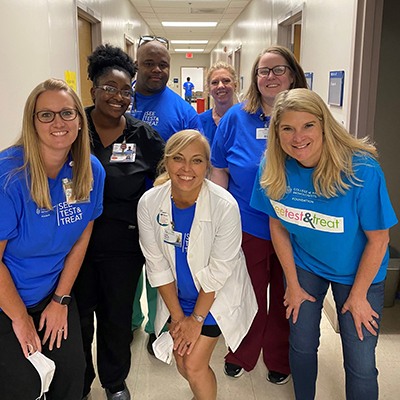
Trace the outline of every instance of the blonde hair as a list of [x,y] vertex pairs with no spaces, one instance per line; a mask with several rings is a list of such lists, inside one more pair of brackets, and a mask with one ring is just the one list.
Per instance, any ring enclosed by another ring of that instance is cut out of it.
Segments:
[[320,159],[313,173],[313,184],[317,195],[327,198],[335,197],[349,189],[351,185],[345,182],[344,177],[352,184],[360,185],[360,181],[355,177],[352,159],[354,155],[369,155],[376,159],[377,155],[376,148],[370,143],[368,138],[358,139],[353,137],[333,117],[324,101],[313,91],[306,89],[292,89],[280,93],[276,98],[271,117],[268,140],[268,146],[265,154],[266,164],[260,182],[269,198],[279,200],[285,195],[287,183],[286,178],[286,161],[289,157],[282,149],[279,136],[279,127],[283,114],[289,111],[306,112],[316,116],[321,124],[323,139],[322,151]]
[[251,84],[244,98],[245,103],[243,109],[252,115],[257,112],[261,105],[261,94],[258,88],[258,82],[256,70],[257,70],[260,60],[266,53],[274,53],[280,55],[286,60],[287,64],[290,68],[290,73],[293,81],[289,88],[289,89],[300,88],[308,88],[307,83],[303,69],[297,61],[293,53],[285,47],[276,45],[274,46],[270,46],[261,52],[254,61],[251,72]]
[[34,115],[37,99],[39,95],[47,91],[65,91],[72,97],[75,106],[78,111],[81,124],[81,128],[76,139],[71,147],[71,154],[73,161],[72,171],[73,171],[72,197],[77,200],[82,200],[88,197],[92,188],[93,178],[90,155],[90,141],[88,132],[86,115],[82,104],[78,96],[64,81],[51,78],[37,85],[30,94],[26,102],[24,110],[21,136],[14,145],[23,147],[24,165],[18,170],[25,171],[25,175],[28,183],[28,174],[30,179],[30,192],[32,198],[39,208],[53,209],[45,166],[40,150],[38,135],[35,128],[34,119]]
[[208,174],[211,168],[210,155],[210,147],[207,139],[200,132],[196,130],[189,129],[187,130],[183,130],[176,133],[169,138],[166,144],[163,158],[160,162],[158,168],[159,175],[154,182],[154,186],[160,185],[171,179],[166,169],[167,164],[169,159],[173,157],[179,153],[192,143],[194,142],[198,142],[202,145],[204,152],[207,164]]
[[206,86],[205,84],[206,92],[208,93],[210,89],[210,83],[212,74],[216,71],[221,69],[225,69],[229,74],[235,86],[235,92],[237,88],[239,83],[238,81],[238,77],[236,71],[233,66],[223,61],[217,61],[212,65],[208,71],[206,78]]

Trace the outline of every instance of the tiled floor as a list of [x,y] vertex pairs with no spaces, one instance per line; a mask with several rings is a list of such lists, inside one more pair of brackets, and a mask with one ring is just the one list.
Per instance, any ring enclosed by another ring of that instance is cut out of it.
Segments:
[[[157,360],[149,355],[146,350],[147,334],[141,328],[135,332],[135,336],[132,346],[132,366],[127,382],[133,400],[192,400],[191,392],[187,383],[177,372],[175,365],[169,366]],[[226,350],[224,341],[221,337],[211,359],[211,366],[216,374],[218,385],[218,400],[294,400],[294,395],[292,381],[283,386],[272,385],[265,379],[267,371],[261,359],[253,371],[245,374],[238,379],[227,378],[223,373],[224,357]],[[379,371],[380,399],[395,400],[400,399],[400,302],[398,299],[394,307],[384,309],[381,331],[377,352],[377,362]],[[319,374],[317,384],[317,400],[344,400],[344,375],[342,364],[341,346],[339,335],[334,332],[325,316],[322,323],[321,344],[319,352]],[[105,393],[96,379],[91,392],[91,400],[106,400]]]

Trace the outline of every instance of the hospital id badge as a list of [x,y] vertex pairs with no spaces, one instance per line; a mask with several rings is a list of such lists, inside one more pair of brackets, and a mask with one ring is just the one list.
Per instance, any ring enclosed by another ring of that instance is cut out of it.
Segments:
[[175,231],[171,229],[165,229],[164,234],[164,242],[170,244],[171,244],[177,247],[182,247],[182,233],[180,232]]
[[256,139],[268,139],[268,128],[257,128],[256,131]]
[[114,143],[112,153],[110,158],[110,162],[134,162],[136,157],[136,144],[134,143],[128,143],[125,142],[121,143]]
[[73,198],[72,191],[72,182],[73,181],[68,178],[63,178],[62,181],[63,188],[67,204],[72,204],[89,203],[90,201],[90,195],[85,199],[77,201],[77,200]]

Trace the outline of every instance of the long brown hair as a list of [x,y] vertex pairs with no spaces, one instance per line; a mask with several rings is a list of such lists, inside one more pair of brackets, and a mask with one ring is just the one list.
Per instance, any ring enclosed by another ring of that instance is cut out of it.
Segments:
[[286,61],[290,69],[290,71],[293,81],[289,88],[289,89],[300,88],[307,88],[307,83],[303,69],[297,61],[293,53],[285,47],[276,45],[275,46],[271,46],[265,49],[258,55],[253,64],[251,72],[251,84],[244,98],[245,103],[243,109],[251,114],[255,114],[261,105],[261,94],[258,88],[256,71],[258,67],[260,60],[265,53],[275,53],[281,55]]

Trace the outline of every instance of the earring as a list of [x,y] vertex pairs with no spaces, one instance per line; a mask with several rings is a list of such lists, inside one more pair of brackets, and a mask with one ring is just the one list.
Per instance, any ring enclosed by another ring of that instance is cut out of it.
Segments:
[[78,130],[79,131],[83,128],[79,127]]

